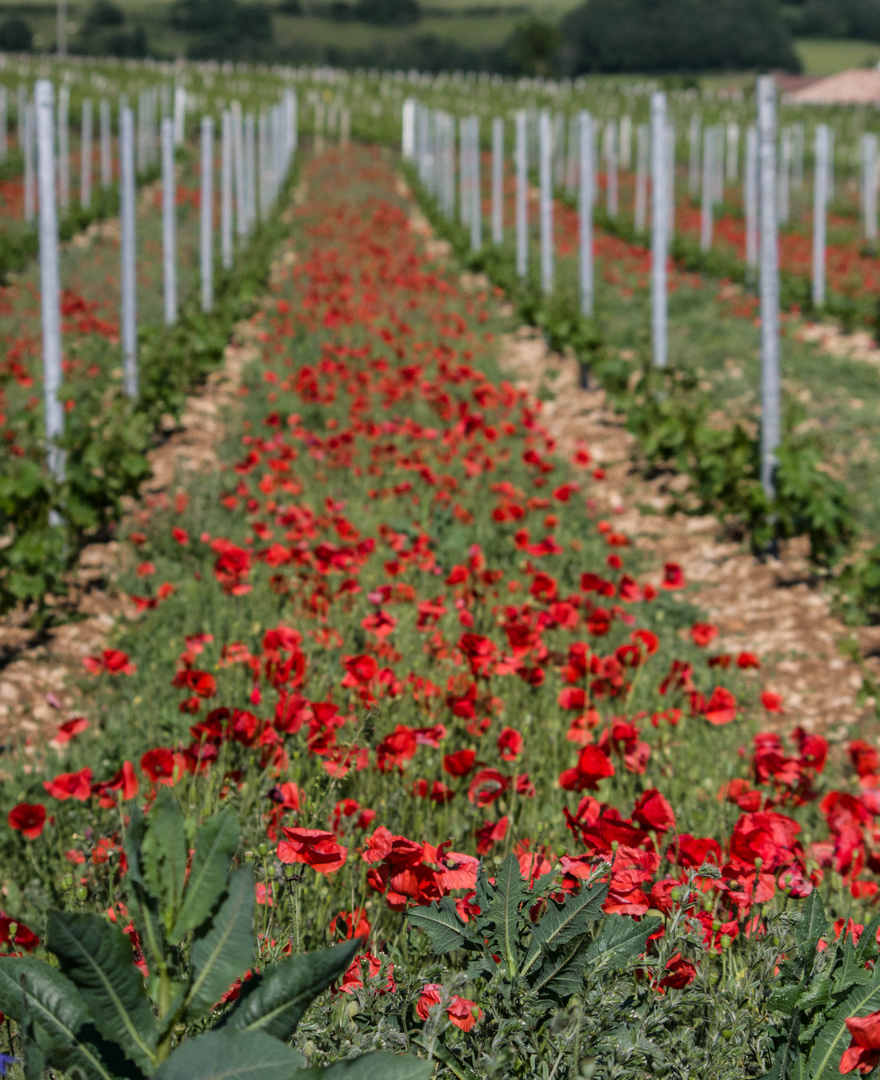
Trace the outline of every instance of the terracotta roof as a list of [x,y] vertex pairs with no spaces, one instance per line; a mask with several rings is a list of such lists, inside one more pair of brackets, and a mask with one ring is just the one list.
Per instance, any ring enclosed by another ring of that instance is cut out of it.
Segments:
[[787,95],[787,101],[800,104],[880,104],[880,70],[870,69],[851,69],[816,81],[801,89],[794,91]]
[[818,82],[822,81],[822,77],[801,75],[793,75],[785,73],[774,73],[777,88],[782,93],[788,95],[814,85]]

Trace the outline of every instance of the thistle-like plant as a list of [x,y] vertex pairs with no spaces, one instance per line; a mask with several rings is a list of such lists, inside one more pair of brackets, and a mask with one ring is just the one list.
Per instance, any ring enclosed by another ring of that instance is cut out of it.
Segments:
[[320,952],[293,957],[253,974],[230,1009],[214,1010],[230,986],[253,967],[256,955],[254,874],[250,865],[235,865],[241,836],[235,814],[227,808],[208,819],[197,832],[190,870],[184,818],[170,789],[162,788],[148,815],[133,809],[125,844],[128,867],[128,903],[150,973],[146,978],[134,963],[131,942],[120,926],[94,913],[54,911],[49,915],[47,945],[58,966],[37,959],[0,958],[0,1010],[17,1022],[25,1077],[34,1080],[55,1069],[79,1080],[227,1080],[310,1080],[314,1077],[344,1077],[348,1080],[427,1080],[432,1064],[407,1055],[373,1054],[326,1068],[303,1068],[304,1058],[288,1044],[309,1004],[347,969],[361,942],[357,939]]

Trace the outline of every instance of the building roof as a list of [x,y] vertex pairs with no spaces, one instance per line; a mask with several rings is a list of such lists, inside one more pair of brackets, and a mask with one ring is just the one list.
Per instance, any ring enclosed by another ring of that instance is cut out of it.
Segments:
[[880,70],[872,69],[852,69],[817,80],[802,88],[794,90],[786,95],[786,100],[795,104],[880,104]]

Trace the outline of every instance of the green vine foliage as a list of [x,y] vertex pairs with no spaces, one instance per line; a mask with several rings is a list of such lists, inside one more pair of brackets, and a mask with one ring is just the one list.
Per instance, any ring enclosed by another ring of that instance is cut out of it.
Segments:
[[[124,396],[120,385],[96,384],[67,417],[62,447],[66,460],[65,480],[56,486],[46,468],[39,411],[32,415],[27,445],[34,448],[30,455],[11,459],[0,480],[0,534],[8,541],[0,550],[0,614],[21,605],[36,604],[40,615],[46,596],[64,594],[66,577],[85,541],[107,535],[121,515],[125,497],[134,495],[149,472],[148,454],[154,443],[163,416],[180,417],[188,393],[219,365],[235,324],[252,311],[269,272],[271,254],[284,232],[278,214],[256,233],[232,270],[218,279],[214,311],[205,315],[196,296],[186,302],[174,327],[143,327],[139,343],[140,391],[136,402]],[[61,525],[49,523],[52,510],[60,516]]]
[[876,915],[855,941],[852,933],[844,929],[839,938],[824,949],[817,947],[829,928],[819,893],[814,890],[793,926],[795,946],[788,953],[768,1002],[769,1011],[783,1018],[774,1038],[774,1064],[763,1080],[837,1080],[841,1056],[851,1041],[845,1022],[847,1018],[866,1015],[880,1009],[880,967],[876,963],[880,948],[877,943],[880,915]]
[[[17,1024],[20,1053],[28,1080],[55,1075],[55,1069],[83,1080],[306,1080],[341,1076],[351,1080],[427,1080],[433,1066],[410,1055],[368,1054],[329,1068],[307,1068],[304,1057],[289,1044],[309,1004],[345,972],[362,942],[359,938],[320,952],[295,956],[254,972],[258,946],[254,926],[254,874],[250,864],[236,865],[241,832],[234,812],[227,808],[207,819],[194,834],[191,866],[188,873],[188,825],[171,790],[163,786],[146,817],[136,807],[130,819],[125,845],[128,862],[128,905],[149,972],[145,977],[134,963],[132,942],[120,925],[92,912],[53,911],[48,918],[47,948],[55,961],[0,957],[0,1009]],[[247,976],[231,1006],[221,1003],[234,983]]]

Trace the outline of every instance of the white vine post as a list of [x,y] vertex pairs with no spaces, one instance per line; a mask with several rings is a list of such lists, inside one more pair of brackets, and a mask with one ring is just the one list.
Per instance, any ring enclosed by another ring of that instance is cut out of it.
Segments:
[[456,164],[455,123],[453,117],[447,113],[443,113],[443,125],[445,145],[444,150],[444,172],[445,210],[447,218],[452,221],[455,215],[456,199],[456,191],[455,170]]
[[102,98],[100,102],[100,157],[101,183],[104,188],[111,186],[113,178],[112,161],[111,107],[109,99]]
[[176,201],[174,125],[170,117],[162,120],[162,182],[163,204],[163,247],[164,317],[166,326],[172,326],[177,320],[178,306],[176,272]]
[[131,399],[138,396],[136,237],[136,194],[135,121],[132,109],[126,106],[120,112],[119,123],[120,218],[121,222],[121,334],[123,357],[123,379],[124,391]]
[[261,108],[257,120],[257,148],[259,170],[258,195],[258,218],[263,223],[267,218],[269,210],[269,165],[268,156],[269,152],[268,143],[269,138],[268,129],[268,118],[265,110]]
[[634,225],[636,232],[640,234],[645,231],[647,224],[647,204],[649,148],[649,127],[641,123],[636,130],[636,178],[634,216]]
[[516,257],[517,273],[520,278],[525,278],[528,271],[528,158],[527,135],[527,113],[521,110],[516,113],[515,121],[516,141],[515,149],[516,157]]
[[574,114],[570,117],[568,134],[565,185],[566,195],[571,198],[576,195],[578,183],[578,165],[580,152],[578,139],[579,121],[579,114]]
[[781,439],[780,412],[781,402],[780,361],[779,282],[776,187],[776,94],[773,76],[762,76],[757,81],[760,176],[760,298],[762,375],[761,390],[762,412],[761,437],[761,480],[765,492],[771,500],[775,494],[776,453]]
[[780,143],[781,159],[779,163],[777,188],[778,192],[778,224],[788,224],[790,216],[790,180],[791,158],[791,131],[788,127],[781,131]]
[[833,128],[829,128],[829,175],[828,179],[829,191],[829,205],[833,204],[835,197],[835,132]]
[[245,118],[245,146],[246,198],[248,235],[253,230],[257,219],[256,185],[257,181],[256,162],[256,126],[254,114],[249,112]]
[[668,123],[666,131],[667,165],[667,246],[671,246],[675,230],[675,219],[676,205],[675,201],[676,189],[676,134],[674,124]]
[[201,124],[201,160],[200,255],[202,311],[208,312],[212,310],[214,302],[213,264],[213,211],[214,207],[213,184],[214,135],[213,119],[209,116],[203,116]]
[[539,165],[541,282],[543,294],[549,295],[553,289],[554,266],[553,201],[551,161],[552,141],[551,117],[549,111],[542,110],[539,123]]
[[239,101],[233,101],[231,113],[232,117],[233,143],[235,171],[235,186],[237,217],[237,232],[240,240],[247,236],[247,211],[245,189],[245,160],[243,118],[241,107]]
[[504,219],[504,209],[503,205],[504,191],[504,119],[497,117],[493,119],[492,134],[492,241],[497,247],[503,243]]
[[469,192],[469,177],[468,160],[469,150],[468,123],[467,118],[460,118],[458,125],[459,149],[459,221],[462,226],[468,226],[470,221],[471,204]]
[[58,98],[58,130],[57,134],[58,156],[58,169],[59,203],[61,214],[66,216],[70,208],[70,164],[69,141],[69,106],[70,92],[67,84],[62,84],[59,89]]
[[828,125],[818,124],[815,133],[814,198],[812,299],[814,307],[819,308],[824,306],[826,298],[826,249],[827,223],[830,133]]
[[653,92],[651,102],[652,143],[652,325],[653,364],[661,369],[667,367],[668,353],[667,339],[668,329],[667,298],[667,197],[666,192],[667,170],[666,139],[666,98],[664,92]]
[[[24,214],[26,223],[32,224],[36,216],[36,169],[35,165],[36,143],[36,127],[35,104],[26,96],[18,115],[18,132],[24,155]],[[22,105],[21,96],[18,103]]]
[[4,86],[0,86],[0,162],[6,162],[8,155],[8,101],[7,88]]
[[81,157],[80,182],[80,206],[86,209],[90,208],[91,200],[92,178],[92,103],[90,99],[85,99],[82,106]]
[[728,183],[735,184],[739,176],[739,155],[740,129],[737,122],[729,122],[726,129],[727,142],[726,165],[726,176]]
[[689,128],[689,192],[691,197],[695,198],[699,191],[700,185],[700,153],[701,131],[701,120],[699,114],[695,113],[691,117]]
[[472,116],[469,121],[470,133],[470,184],[472,205],[471,206],[471,250],[477,252],[482,248],[482,210],[480,168],[479,121],[478,116]]
[[148,167],[147,158],[147,99],[146,92],[142,91],[138,96],[136,131],[136,160],[138,173],[143,174]]
[[708,127],[704,130],[703,155],[702,200],[701,207],[701,251],[705,253],[711,251],[713,235],[713,168],[715,144],[715,129]]
[[754,280],[753,276],[758,266],[758,134],[755,125],[750,125],[746,133],[746,152],[744,192],[745,234],[746,248],[745,252],[747,273]]
[[[41,310],[42,318],[45,419],[48,470],[57,483],[63,482],[65,467],[65,453],[58,444],[64,432],[64,409],[60,398],[62,371],[60,280],[56,186],[54,95],[51,81],[43,79],[36,82],[35,109],[39,198],[39,243]],[[49,521],[53,524],[61,524],[57,512],[53,511]]]
[[609,121],[606,127],[606,210],[609,218],[616,219],[618,215],[618,167],[617,144],[617,124],[613,121]]
[[594,314],[594,265],[593,242],[593,178],[594,128],[592,115],[585,111],[579,114],[578,140],[580,153],[579,174],[579,194],[578,207],[579,211],[580,273],[581,313],[588,318],[592,318]]
[[878,137],[873,134],[865,134],[863,138],[863,190],[865,238],[870,241],[876,241],[878,234],[878,214],[877,210],[878,186],[880,179],[880,153],[878,153]]
[[631,165],[632,151],[632,118],[629,114],[625,114],[620,121],[620,141],[619,164],[622,169],[629,170]]
[[174,146],[179,147],[184,146],[186,131],[187,92],[185,87],[179,84],[175,86],[174,97]]
[[413,160],[414,148],[415,122],[415,102],[413,98],[408,98],[403,102],[402,123],[402,155],[405,160],[409,161]]
[[223,269],[227,271],[231,269],[233,262],[233,202],[232,197],[233,175],[233,121],[231,112],[227,110],[222,113],[221,187],[221,256]]

